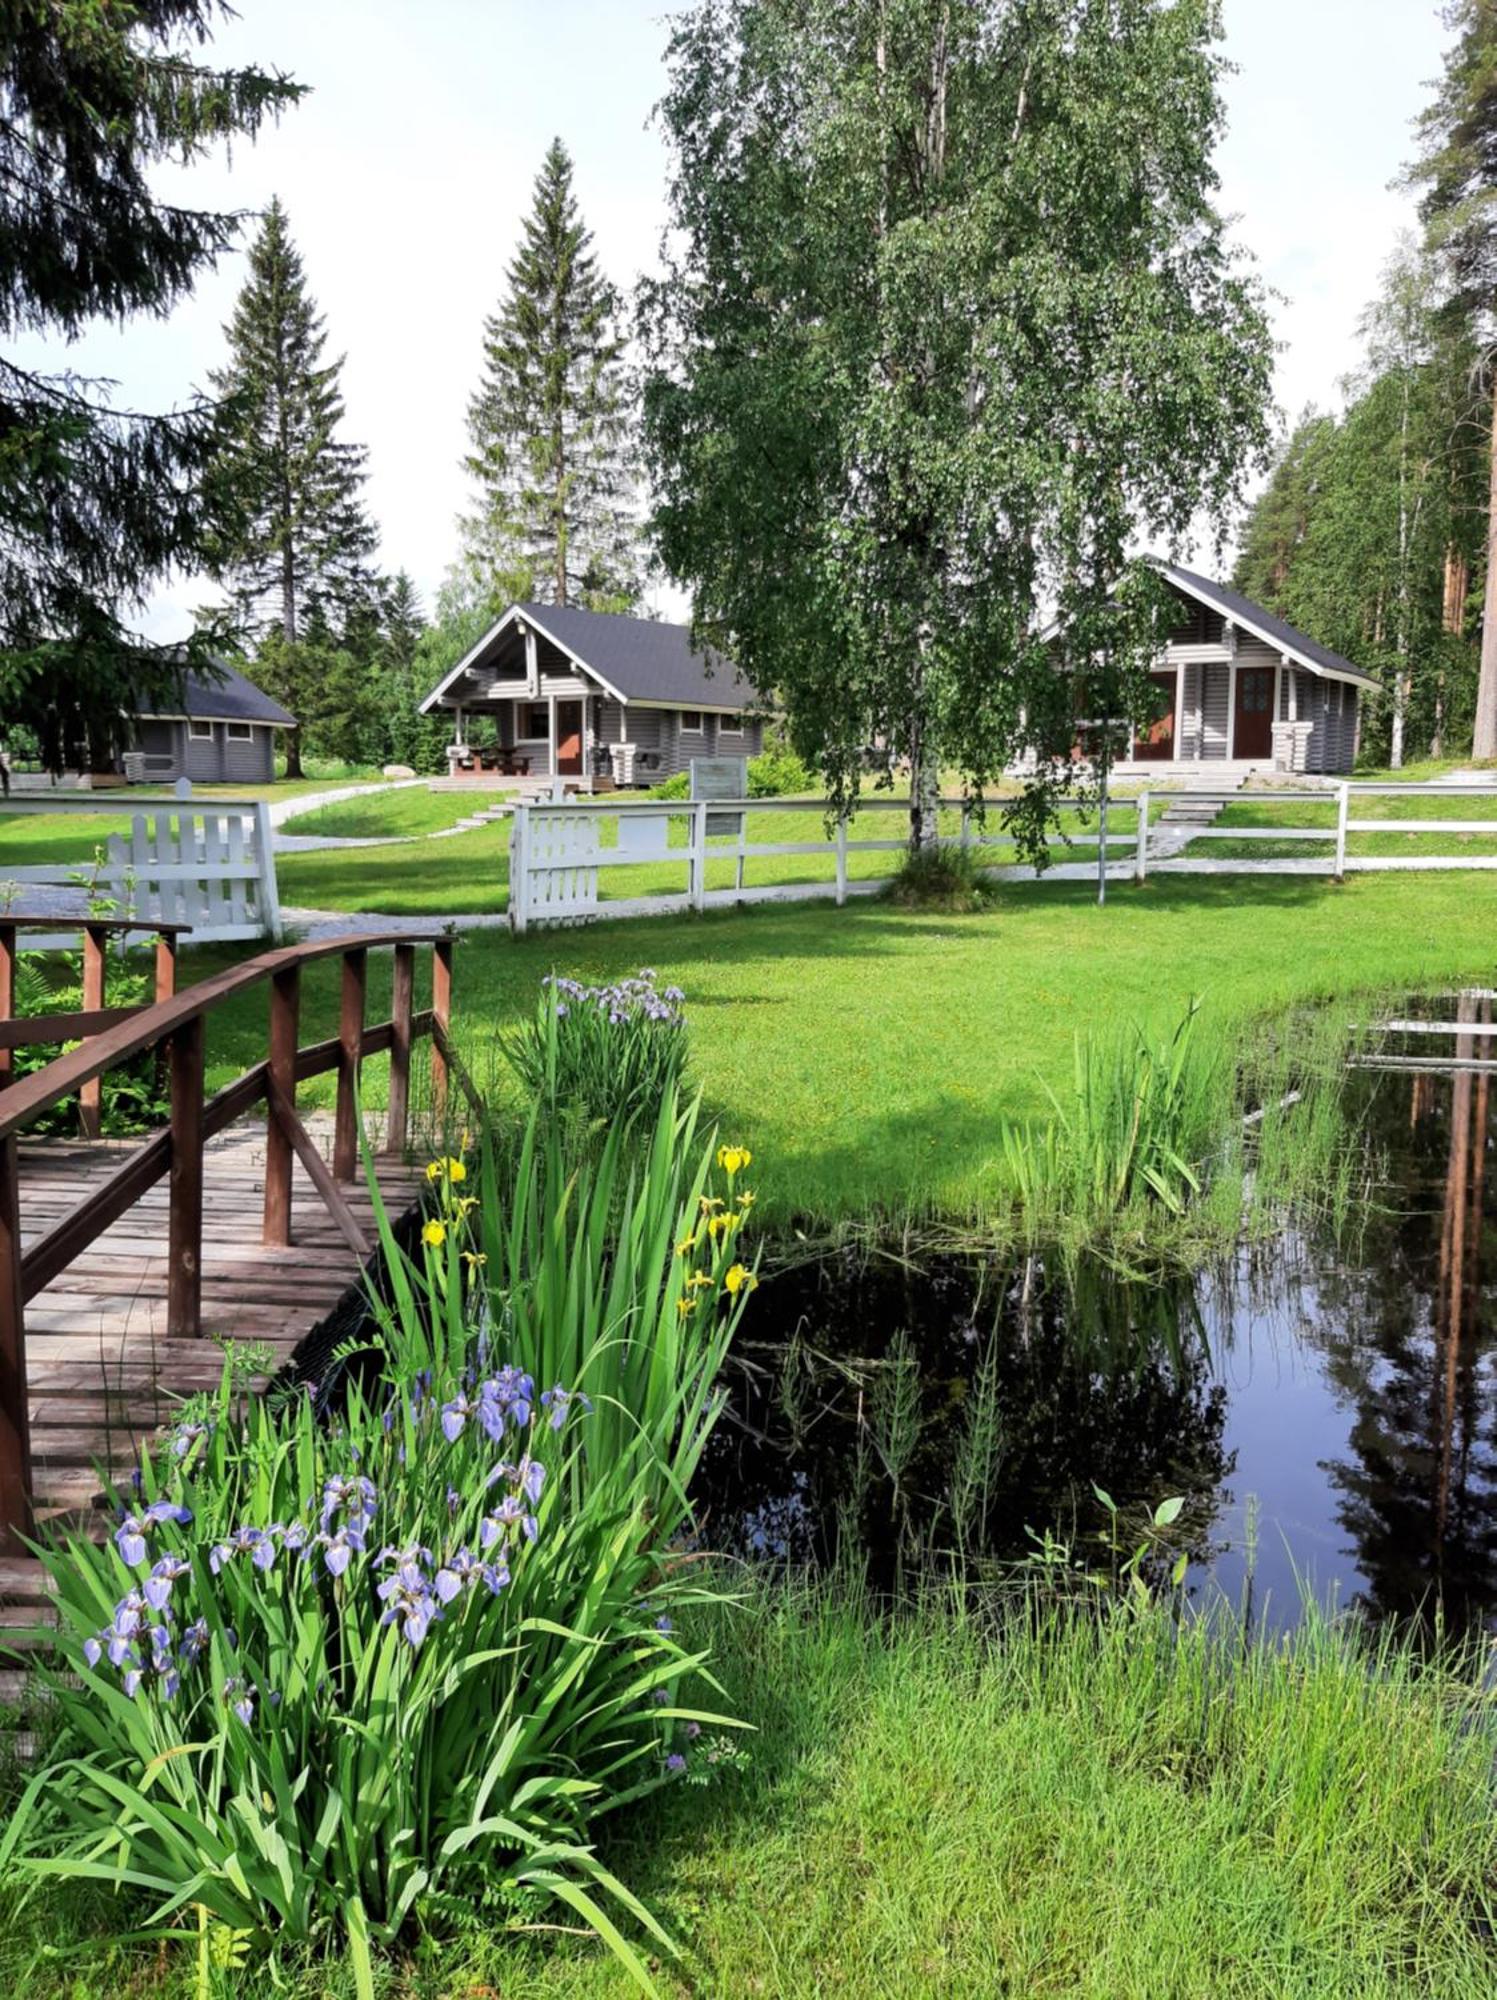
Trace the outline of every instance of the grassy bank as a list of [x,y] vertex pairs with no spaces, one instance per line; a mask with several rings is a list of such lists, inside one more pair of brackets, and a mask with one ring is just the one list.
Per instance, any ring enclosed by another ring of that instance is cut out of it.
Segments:
[[[1459,2000],[1493,1989],[1490,1886],[1497,1863],[1490,1721],[1469,1670],[1427,1671],[1393,1647],[1370,1654],[1314,1621],[1283,1646],[1244,1645],[1239,1627],[1124,1610],[1101,1621],[1010,1614],[995,1627],[934,1603],[891,1626],[855,1597],[763,1586],[740,1609],[714,1614],[732,1708],[755,1727],[750,1765],[701,1788],[687,1778],[618,1823],[602,1851],[686,1948],[680,1967],[655,1961],[663,1992],[709,2000],[851,1996],[1071,1995],[1098,2000],[1356,2000],[1405,1994]],[[105,1941],[105,1924],[126,1933],[129,1913],[101,1895],[73,1892],[41,1899],[0,1928],[0,1979],[29,1995],[250,1995],[266,1991],[263,1963],[194,1984],[194,1951]],[[495,1911],[379,1973],[380,2000],[446,2000],[491,1993],[513,2000],[619,2000],[634,1989],[597,1946],[553,1934],[515,1938]],[[353,1993],[349,1969],[329,1962],[287,1968],[291,2000]]]
[[[770,1214],[834,1219],[883,1210],[980,1215],[1003,1185],[1001,1121],[1048,1115],[1043,1079],[1060,1090],[1071,1072],[1074,1033],[1174,1029],[1192,995],[1205,996],[1201,1030],[1233,1040],[1245,1025],[1297,1004],[1463,980],[1490,981],[1497,955],[1497,884],[1488,876],[1358,878],[1339,889],[1315,881],[1164,878],[1117,893],[1098,911],[1083,885],[1016,885],[989,914],[937,918],[874,904],[740,912],[537,933],[515,942],[504,931],[471,933],[457,953],[456,992],[461,1038],[477,1069],[490,1069],[494,1034],[532,1008],[541,978],[554,968],[600,983],[648,964],[686,993],[695,1074],[716,1112],[763,1160],[762,1198]],[[215,1079],[224,1081],[264,1055],[265,995],[257,991],[212,1020],[208,1046]],[[305,982],[304,1037],[337,1031],[336,966],[312,967]],[[389,954],[371,958],[371,1012],[388,1004]],[[381,849],[382,867],[419,850]],[[376,1100],[383,1082],[374,1064],[368,1087]]]
[[286,820],[282,830],[288,835],[351,838],[419,837],[455,826],[463,819],[513,796],[503,789],[436,792],[423,785],[403,787],[332,802]]

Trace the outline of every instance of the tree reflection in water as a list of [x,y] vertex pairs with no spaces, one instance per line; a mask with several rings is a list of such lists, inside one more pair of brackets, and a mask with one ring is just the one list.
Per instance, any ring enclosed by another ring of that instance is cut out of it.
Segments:
[[1439,1604],[1451,1625],[1497,1621],[1497,1345],[1483,1277],[1491,1195],[1489,1072],[1473,1065],[1497,1054],[1489,996],[1424,1002],[1424,1014],[1473,1031],[1429,1038],[1432,1072],[1352,1073],[1346,1090],[1347,1144],[1369,1144],[1387,1169],[1351,1243],[1291,1227],[1219,1270],[1166,1286],[1127,1283],[1106,1267],[1083,1265],[1069,1284],[1048,1277],[1040,1261],[910,1256],[904,1247],[844,1252],[769,1276],[732,1366],[730,1416],[716,1433],[700,1482],[706,1540],[748,1555],[822,1560],[850,1542],[878,1580],[892,1579],[904,1559],[957,1541],[953,1491],[971,1469],[974,1416],[989,1393],[998,1418],[995,1450],[981,1455],[984,1490],[965,1552],[1009,1560],[1027,1554],[1046,1529],[1084,1549],[1105,1525],[1094,1484],[1139,1517],[1169,1494],[1188,1498],[1179,1538],[1235,1592],[1244,1581],[1241,1530],[1228,1513],[1252,1494],[1263,1509],[1258,1575],[1277,1619],[1293,1618],[1303,1577],[1380,1617],[1430,1616]]

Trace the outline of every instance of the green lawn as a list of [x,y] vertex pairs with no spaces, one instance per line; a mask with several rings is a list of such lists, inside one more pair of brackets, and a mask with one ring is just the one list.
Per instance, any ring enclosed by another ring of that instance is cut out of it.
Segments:
[[513,793],[501,789],[436,792],[426,787],[407,786],[332,803],[288,819],[281,830],[288,834],[362,838],[421,836],[452,827],[468,816],[508,799]]
[[[508,907],[509,824],[506,820],[429,845],[384,852],[376,859],[357,850],[287,854],[277,865],[282,902],[304,908],[437,915],[501,913]],[[747,814],[748,843],[808,843],[817,850],[807,855],[749,857],[744,868],[747,885],[824,883],[831,895],[835,878],[835,856],[820,811],[758,810]],[[674,813],[669,820],[670,847],[680,851],[681,860],[599,868],[599,895],[602,902],[685,893],[687,829],[685,815]],[[859,814],[850,839],[902,843],[908,834],[908,816],[903,810],[871,807]],[[1057,839],[1050,851],[1055,862],[1094,860],[1096,844],[1073,811],[1062,820],[1071,845]],[[863,882],[889,876],[899,865],[899,852],[853,852],[848,857],[848,878]],[[733,838],[713,838],[707,885],[709,889],[732,888],[736,879]],[[1110,815],[1110,830],[1118,839],[1133,833],[1137,817],[1132,805],[1115,805]],[[385,811],[414,793],[379,801],[379,820],[365,812],[358,822],[372,829],[392,824]],[[605,853],[618,844],[618,819],[601,815],[600,844]],[[286,831],[323,831],[320,813],[296,820]],[[959,830],[959,813],[942,814],[942,831],[954,836]],[[1014,860],[1012,849],[985,849],[994,865]],[[1000,837],[1002,830],[995,813],[988,822],[988,835]]]
[[[123,790],[108,795],[114,810],[96,809],[52,814],[6,813],[0,805],[0,882],[4,882],[6,867],[44,866],[52,862],[87,865],[110,835],[129,836],[132,817],[130,792]],[[366,781],[308,778],[263,785],[195,785],[193,801],[203,802],[219,799],[263,799],[272,802],[335,788],[338,783]],[[134,804],[136,811],[174,802],[155,799]]]
[[[904,912],[878,902],[736,911],[536,932],[517,942],[504,930],[471,932],[457,953],[456,1004],[462,1040],[479,1072],[492,1071],[494,1034],[533,1005],[541,978],[552,968],[600,981],[648,965],[686,990],[697,1078],[726,1126],[759,1154],[761,1197],[772,1215],[857,1216],[875,1206],[981,1212],[1001,1180],[999,1121],[1046,1111],[1040,1076],[1064,1084],[1074,1031],[1130,1024],[1174,1025],[1192,994],[1204,995],[1207,1021],[1224,1034],[1291,1003],[1457,980],[1491,981],[1497,969],[1497,881],[1486,875],[1356,877],[1341,888],[1306,878],[1156,878],[1142,889],[1120,885],[1098,911],[1085,884],[1011,884],[989,914],[953,917]],[[265,995],[257,991],[210,1025],[210,1059],[220,1082],[264,1055]],[[337,968],[330,962],[308,971],[304,1037],[335,1032]],[[371,961],[371,1015],[388,1004],[388,953]],[[381,873],[401,870],[425,849],[378,850]]]
[[[1229,1624],[1215,1646],[1196,1622],[1177,1627],[1167,1608],[1098,1620],[989,1623],[930,1606],[891,1626],[867,1606],[760,1584],[711,1631],[725,1710],[750,1724],[748,1765],[699,1790],[688,1777],[600,1828],[603,1859],[655,1912],[684,1951],[679,1963],[651,1952],[663,2000],[1187,2000],[1472,2000],[1494,1989],[1489,1897],[1497,1850],[1491,1803],[1491,1720],[1474,1689],[1480,1672],[1419,1674],[1395,1651],[1380,1670],[1321,1630],[1252,1649]],[[0,1924],[0,1979],[35,2000],[150,1994],[162,2000],[354,1999],[353,1971],[343,1957],[292,1959],[273,1983],[256,1945],[241,1969],[197,1977],[193,1937],[170,1950],[130,1934],[139,1907],[71,1883]],[[597,1943],[567,1936],[555,1910],[529,1938],[508,1934],[501,1908],[478,1910],[374,1974],[377,2000],[617,2000],[639,1992]]]
[[[1409,798],[1352,794],[1349,815],[1353,822],[1386,821],[1390,831],[1348,834],[1348,857],[1447,856],[1464,854],[1497,860],[1497,799],[1456,795]],[[1191,856],[1218,860],[1235,859],[1326,858],[1333,854],[1338,805],[1334,799],[1308,794],[1302,799],[1257,800],[1249,792],[1227,803],[1216,823],[1217,829],[1293,827],[1323,831],[1324,840],[1212,839],[1191,843]],[[1491,822],[1492,834],[1419,833],[1419,821]]]

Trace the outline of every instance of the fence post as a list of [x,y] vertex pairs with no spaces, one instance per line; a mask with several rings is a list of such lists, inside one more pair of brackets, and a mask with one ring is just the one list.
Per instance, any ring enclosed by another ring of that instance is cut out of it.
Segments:
[[971,819],[972,807],[970,798],[963,798],[961,806],[960,831],[960,847],[965,852],[970,850],[972,839]]
[[1147,847],[1149,830],[1150,794],[1146,786],[1138,796],[1134,878],[1140,884],[1147,879]]
[[[15,975],[17,960],[17,925],[0,920],[0,1022],[10,1021],[14,1012]],[[4,1089],[10,1080],[13,1068],[13,1055],[9,1049],[0,1050],[0,1090]]]
[[1344,882],[1346,854],[1347,826],[1349,804],[1349,783],[1343,782],[1338,787],[1338,807],[1334,875],[1335,882]]
[[13,1554],[26,1553],[22,1539],[32,1533],[29,1413],[24,1334],[18,1147],[14,1133],[0,1139],[0,1547]]
[[453,951],[452,938],[444,937],[435,943],[433,949],[432,1000],[433,1029],[432,1070],[433,1101],[439,1127],[445,1118],[449,1083],[449,1066],[445,1051],[450,1030]]
[[836,837],[836,900],[838,907],[845,904],[847,892],[847,817],[845,810],[838,818]]
[[172,998],[175,991],[177,947],[177,939],[174,933],[158,934],[155,949],[155,976],[154,997],[157,1003]]
[[405,1151],[408,1134],[409,1077],[413,1034],[415,947],[408,943],[398,943],[394,948],[391,1009],[392,1031],[385,1151],[399,1155]]
[[528,827],[528,805],[522,802],[515,806],[511,823],[509,865],[509,916],[512,933],[519,935],[526,931],[528,911],[528,870],[529,850]]
[[269,802],[259,801],[255,808],[255,837],[259,912],[262,924],[271,942],[278,943],[282,940],[283,932],[274,860],[273,837]]
[[[98,925],[88,924],[84,927],[82,967],[82,1004],[84,1011],[102,1010],[105,1004],[107,952],[107,934]],[[81,1086],[79,1096],[79,1124],[82,1137],[87,1140],[98,1139],[101,1134],[102,1078],[96,1075]]]
[[340,1044],[332,1169],[335,1180],[353,1182],[358,1166],[359,1140],[357,1094],[360,1075],[367,983],[367,951],[361,948],[343,953],[339,1039]]
[[[291,1105],[295,1105],[296,1059],[298,1048],[300,966],[295,962],[272,976],[269,1042],[269,1074]],[[290,1139],[273,1113],[268,1116],[262,1241],[271,1247],[289,1245],[292,1196],[293,1151]]]
[[692,807],[691,852],[689,895],[692,909],[699,912],[705,910],[707,851],[707,801],[700,801]]
[[203,1199],[204,1022],[198,1014],[173,1031],[169,1044],[171,1162],[170,1166],[167,1337],[197,1337],[201,1331],[201,1287]]

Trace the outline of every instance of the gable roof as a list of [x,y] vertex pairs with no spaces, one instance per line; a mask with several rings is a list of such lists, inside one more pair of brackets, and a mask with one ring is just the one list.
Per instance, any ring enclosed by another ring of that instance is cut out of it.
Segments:
[[296,727],[296,718],[234,667],[220,661],[213,662],[219,678],[188,670],[183,677],[183,698],[179,707],[145,709],[137,712],[141,719],[185,719],[200,721],[228,721],[256,723],[274,727]]
[[1161,558],[1150,558],[1163,578],[1187,595],[1221,614],[1237,627],[1253,634],[1313,673],[1347,679],[1369,689],[1381,690],[1377,679],[1232,588],[1196,574]]
[[624,702],[727,711],[741,709],[754,698],[754,690],[722,653],[693,647],[690,627],[645,618],[526,601],[511,606],[423,700],[421,710],[429,713],[456,678],[479,662],[500,633],[518,618],[533,626]]

